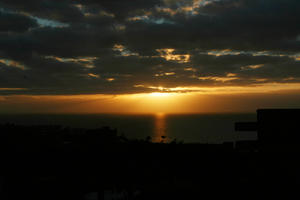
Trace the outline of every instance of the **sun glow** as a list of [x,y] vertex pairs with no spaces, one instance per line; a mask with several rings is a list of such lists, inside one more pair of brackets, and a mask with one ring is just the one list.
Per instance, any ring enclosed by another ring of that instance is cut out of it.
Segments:
[[136,94],[122,95],[117,98],[123,102],[136,102],[131,107],[132,112],[133,111],[137,111],[143,113],[150,113],[154,114],[159,113],[172,113],[182,109],[185,105],[181,105],[182,101],[182,99],[190,95],[186,94],[179,93],[173,92],[154,92],[152,93],[146,93]]
[[[0,113],[33,113],[37,112],[42,113],[101,113],[148,114],[163,115],[157,113],[173,114],[196,113],[229,112],[245,112],[254,111],[259,107],[268,107],[273,106],[281,107],[286,106],[285,98],[291,98],[295,99],[287,106],[299,107],[299,99],[300,83],[267,83],[265,84],[258,84],[251,87],[233,86],[211,87],[186,87],[186,86],[171,88],[138,85],[134,86],[143,88],[152,89],[153,93],[119,94],[71,95],[4,95],[0,96]],[[0,88],[4,92],[28,90],[26,88]],[[266,101],[261,101],[263,95]],[[293,80],[293,76],[289,79]]]
[[150,93],[149,96],[152,97],[168,97],[173,95],[171,93],[167,93],[153,92],[155,93]]

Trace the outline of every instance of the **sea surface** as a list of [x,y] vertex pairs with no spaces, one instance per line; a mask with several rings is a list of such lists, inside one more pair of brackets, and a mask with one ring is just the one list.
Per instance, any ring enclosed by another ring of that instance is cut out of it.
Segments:
[[185,143],[219,143],[231,141],[248,140],[255,140],[257,136],[256,133],[250,132],[234,132],[234,123],[242,121],[256,121],[256,114],[204,114],[182,115],[168,115],[164,114],[148,115],[133,115],[99,114],[80,114],[76,115],[58,114],[23,114],[21,115],[0,115],[0,123],[13,123],[21,125],[61,125],[76,128],[99,128],[105,126],[117,129],[119,135],[123,134],[131,139],[144,139],[149,136],[151,137],[153,142],[169,142],[175,139],[178,141],[182,141]]

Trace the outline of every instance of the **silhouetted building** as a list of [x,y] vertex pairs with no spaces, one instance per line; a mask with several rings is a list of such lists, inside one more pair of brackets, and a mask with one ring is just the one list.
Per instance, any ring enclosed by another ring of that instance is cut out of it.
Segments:
[[257,122],[239,122],[235,124],[235,131],[257,131],[259,148],[260,151],[278,151],[282,152],[289,151],[299,151],[300,149],[300,109],[261,109],[257,111]]
[[258,145],[257,141],[252,141],[248,140],[250,141],[237,141],[235,144],[235,150],[238,152],[257,152],[258,150]]

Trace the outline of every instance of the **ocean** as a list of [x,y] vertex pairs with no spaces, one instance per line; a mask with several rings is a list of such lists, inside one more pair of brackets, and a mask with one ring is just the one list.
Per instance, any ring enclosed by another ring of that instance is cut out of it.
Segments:
[[185,143],[216,143],[229,142],[243,140],[255,140],[257,136],[256,133],[248,132],[235,132],[234,127],[234,122],[249,121],[256,121],[256,114],[214,114],[170,115],[161,114],[151,115],[99,114],[47,114],[23,114],[21,115],[0,115],[0,123],[14,123],[20,125],[61,125],[76,128],[99,128],[105,126],[117,129],[119,135],[123,134],[130,139],[144,139],[149,136],[150,136],[153,142],[169,142],[175,139]]

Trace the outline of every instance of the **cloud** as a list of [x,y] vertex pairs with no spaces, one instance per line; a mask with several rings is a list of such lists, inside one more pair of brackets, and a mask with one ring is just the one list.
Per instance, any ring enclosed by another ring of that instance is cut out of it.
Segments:
[[18,12],[24,13],[38,17],[46,18],[54,20],[56,20],[64,22],[70,22],[78,20],[82,18],[82,14],[79,9],[74,6],[72,2],[73,1],[65,0],[28,0],[25,2],[21,0],[2,0],[0,4],[1,6],[2,7]]
[[[251,87],[257,84],[268,83],[298,83],[300,79],[299,45],[300,25],[299,0],[293,0],[188,0],[81,0],[77,1],[67,0],[43,0],[39,1],[3,0],[0,4],[0,88],[27,88],[27,90],[15,91],[0,90],[1,94],[121,94],[159,91],[160,86],[169,88],[180,87],[205,87],[236,86]],[[141,84],[148,87],[134,87]]]
[[0,9],[0,32],[4,31],[19,32],[24,32],[30,29],[31,28],[37,27],[38,24],[37,24],[36,20],[30,18],[30,17],[15,13],[16,14],[11,13],[7,13]]

